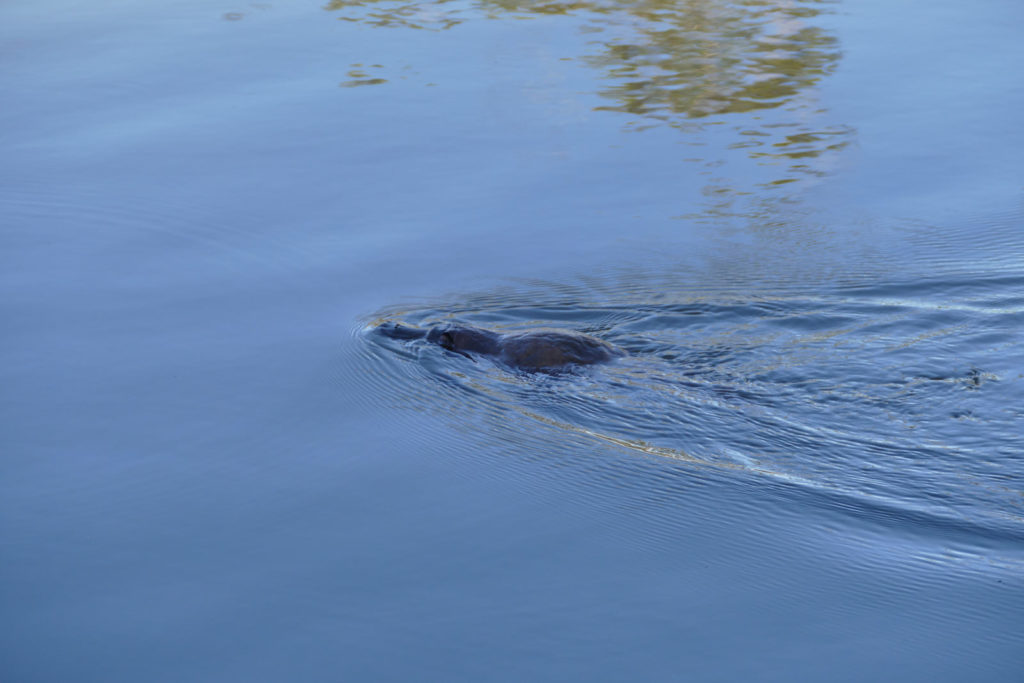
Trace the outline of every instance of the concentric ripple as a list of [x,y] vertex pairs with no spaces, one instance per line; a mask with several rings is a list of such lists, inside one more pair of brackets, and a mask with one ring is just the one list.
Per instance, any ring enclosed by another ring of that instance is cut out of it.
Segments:
[[[1022,275],[848,287],[812,296],[790,291],[755,297],[726,292],[692,291],[672,295],[632,285],[615,292],[564,286],[530,286],[479,296],[460,303],[380,312],[358,332],[370,395],[384,396],[407,407],[436,411],[459,423],[486,431],[487,437],[521,444],[534,439],[589,439],[646,454],[728,470],[739,470],[914,517],[1002,533],[1021,534],[1024,506],[1020,484],[1024,470],[1024,299],[1007,293],[1024,291]],[[452,320],[509,332],[550,326],[591,334],[623,348],[629,355],[609,364],[553,374],[519,372],[484,358],[470,360],[426,343],[390,340],[372,331],[384,319],[424,326]]]

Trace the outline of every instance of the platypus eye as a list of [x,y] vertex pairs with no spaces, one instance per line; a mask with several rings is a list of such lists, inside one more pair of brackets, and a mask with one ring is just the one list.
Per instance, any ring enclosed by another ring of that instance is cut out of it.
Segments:
[[444,348],[450,350],[454,350],[454,339],[450,332],[445,332],[441,334],[439,340],[439,344]]

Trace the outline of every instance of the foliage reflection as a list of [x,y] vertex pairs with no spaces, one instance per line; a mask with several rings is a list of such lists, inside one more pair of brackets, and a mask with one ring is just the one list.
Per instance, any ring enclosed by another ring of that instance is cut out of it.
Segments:
[[[343,12],[342,19],[379,27],[398,27],[443,31],[475,18],[534,17],[541,15],[572,15],[583,22],[580,30],[591,35],[594,52],[582,58],[600,71],[607,85],[597,91],[609,102],[595,109],[632,114],[644,126],[669,125],[685,129],[699,128],[706,123],[732,122],[739,137],[732,149],[745,149],[753,159],[783,159],[791,170],[822,175],[827,165],[810,161],[848,144],[852,131],[846,126],[821,125],[823,108],[815,102],[815,85],[834,70],[842,54],[835,36],[812,21],[832,5],[821,0],[592,0],[561,2],[521,0],[482,0],[472,5],[451,0],[331,0],[326,9]],[[792,182],[793,178],[783,178],[773,184]]]

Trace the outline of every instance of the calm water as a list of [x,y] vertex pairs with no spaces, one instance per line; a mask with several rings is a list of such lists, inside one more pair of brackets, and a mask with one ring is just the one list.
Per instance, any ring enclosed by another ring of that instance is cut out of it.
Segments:
[[[3,358],[0,399],[0,677],[5,681],[674,681],[801,680],[1018,681],[1024,666],[1024,215],[1023,5],[1009,0],[957,3],[773,1],[252,3],[11,1],[0,6],[0,215]],[[551,326],[600,336],[629,354],[611,363],[554,374],[528,373],[374,333],[381,321],[426,325],[452,320],[511,332]]]

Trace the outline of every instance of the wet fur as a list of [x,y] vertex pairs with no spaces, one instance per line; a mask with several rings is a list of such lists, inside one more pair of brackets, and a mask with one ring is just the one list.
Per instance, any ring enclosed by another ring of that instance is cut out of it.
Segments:
[[428,342],[437,344],[450,351],[470,357],[480,355],[492,357],[511,367],[529,371],[539,371],[563,369],[575,365],[586,365],[606,362],[623,355],[622,351],[602,340],[585,334],[553,330],[507,334],[466,325],[449,324],[426,329],[390,322],[379,326],[377,330],[391,338],[406,340],[425,338]]

